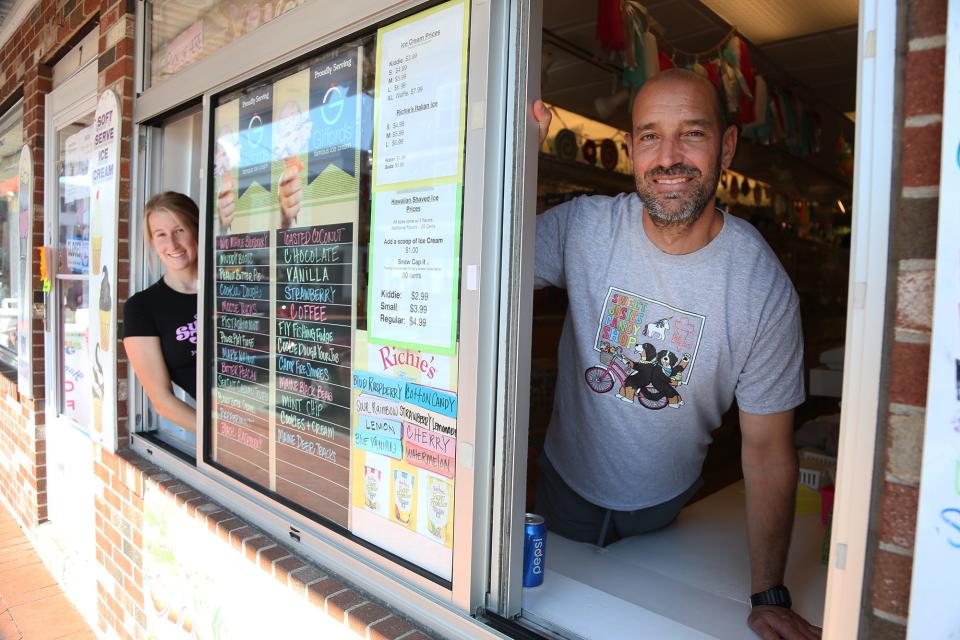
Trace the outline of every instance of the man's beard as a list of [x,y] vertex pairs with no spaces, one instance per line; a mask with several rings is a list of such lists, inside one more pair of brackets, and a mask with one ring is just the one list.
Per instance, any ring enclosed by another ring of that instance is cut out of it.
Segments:
[[[646,172],[643,181],[636,177],[636,185],[638,194],[654,224],[661,228],[670,227],[684,229],[693,225],[702,215],[706,207],[715,196],[720,176],[720,155],[713,166],[713,173],[705,179],[701,171],[691,166],[679,163],[668,168],[659,167]],[[650,186],[654,179],[674,176],[691,176],[696,186],[685,193],[675,192],[656,194]],[[679,207],[669,211],[666,207],[669,202]]]

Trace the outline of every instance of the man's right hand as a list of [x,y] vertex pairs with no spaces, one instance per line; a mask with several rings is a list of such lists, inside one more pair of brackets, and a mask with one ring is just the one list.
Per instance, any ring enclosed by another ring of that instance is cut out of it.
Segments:
[[539,134],[539,143],[541,147],[546,140],[552,118],[552,112],[546,107],[541,99],[538,99],[533,102],[532,109],[532,115],[538,124]]

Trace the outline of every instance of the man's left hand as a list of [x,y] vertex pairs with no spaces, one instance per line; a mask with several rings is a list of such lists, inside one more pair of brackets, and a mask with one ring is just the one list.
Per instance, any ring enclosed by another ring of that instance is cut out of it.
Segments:
[[748,626],[763,640],[813,640],[821,638],[822,630],[808,622],[794,611],[783,607],[771,606],[757,606],[752,608],[751,612],[748,618]]

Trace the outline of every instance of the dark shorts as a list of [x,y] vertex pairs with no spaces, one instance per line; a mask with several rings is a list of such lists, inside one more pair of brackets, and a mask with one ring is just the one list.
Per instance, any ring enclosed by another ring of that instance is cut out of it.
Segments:
[[623,538],[660,529],[674,521],[679,513],[703,484],[703,479],[699,478],[686,490],[678,496],[661,504],[632,511],[617,511],[598,506],[583,498],[567,485],[545,455],[541,454],[538,461],[541,471],[537,490],[536,513],[544,517],[548,530],[573,540],[605,546]]

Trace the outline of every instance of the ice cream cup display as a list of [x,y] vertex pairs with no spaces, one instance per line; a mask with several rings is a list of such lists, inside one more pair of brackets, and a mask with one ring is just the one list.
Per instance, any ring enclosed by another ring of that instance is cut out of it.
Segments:
[[379,509],[379,494],[381,482],[381,471],[375,467],[365,466],[364,485],[364,500],[366,508],[375,511]]
[[439,478],[428,477],[428,505],[427,530],[432,536],[441,541],[446,540],[449,520],[452,487],[450,483]]
[[410,473],[400,470],[394,470],[393,475],[393,491],[394,495],[393,506],[393,516],[396,521],[403,524],[410,524],[412,515],[415,486],[415,477]]

